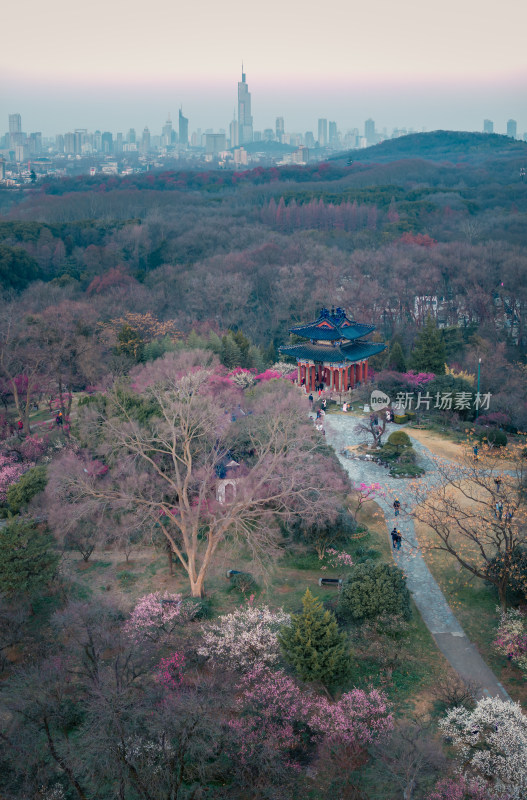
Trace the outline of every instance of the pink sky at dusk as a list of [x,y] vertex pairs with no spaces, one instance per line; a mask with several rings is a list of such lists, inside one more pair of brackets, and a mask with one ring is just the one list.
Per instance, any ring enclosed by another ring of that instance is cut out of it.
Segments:
[[496,132],[504,132],[507,118],[517,118],[519,134],[527,129],[525,32],[527,20],[527,4],[512,0],[446,0],[440,5],[420,0],[357,2],[338,0],[330,3],[272,0],[257,4],[234,0],[147,4],[134,0],[124,4],[93,0],[89,5],[53,0],[49,4],[28,0],[24,5],[26,23],[20,35],[5,35],[0,57],[3,86],[0,104],[0,130],[7,127],[7,114],[21,112],[25,130],[40,130],[49,135],[75,127],[126,130],[131,126],[159,131],[169,110],[174,118],[181,102],[192,127],[228,127],[236,100],[236,86],[243,57],[252,98],[255,128],[274,127],[275,116],[285,116],[287,130],[311,130],[320,116],[336,120],[342,130],[361,125],[371,115],[379,126],[481,129],[484,116],[494,120]]

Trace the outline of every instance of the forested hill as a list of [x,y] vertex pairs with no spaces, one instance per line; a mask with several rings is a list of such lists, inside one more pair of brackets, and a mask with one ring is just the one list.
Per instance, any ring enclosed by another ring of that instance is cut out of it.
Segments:
[[340,153],[329,161],[346,164],[351,162],[386,163],[404,159],[422,159],[435,162],[471,162],[475,163],[503,158],[527,157],[527,143],[515,140],[503,135],[438,130],[433,132],[412,134],[389,140],[362,150],[356,150]]

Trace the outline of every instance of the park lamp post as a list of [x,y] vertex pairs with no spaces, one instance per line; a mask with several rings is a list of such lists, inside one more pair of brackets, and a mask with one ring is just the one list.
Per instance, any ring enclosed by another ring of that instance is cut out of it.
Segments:
[[481,362],[481,358],[479,358],[478,363],[477,387],[476,409],[476,413],[475,417],[477,421],[477,419],[479,415],[479,407],[480,385],[480,380]]

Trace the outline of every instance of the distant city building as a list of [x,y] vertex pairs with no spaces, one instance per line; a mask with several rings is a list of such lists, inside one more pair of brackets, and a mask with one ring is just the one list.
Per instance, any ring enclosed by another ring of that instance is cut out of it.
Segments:
[[64,152],[67,154],[75,154],[75,135],[73,132],[69,132],[64,135]]
[[23,138],[21,116],[20,114],[9,114],[9,145],[14,148],[18,144],[23,144]]
[[328,124],[326,119],[322,118],[318,120],[318,142],[320,147],[325,147],[328,142]]
[[115,147],[114,149],[116,153],[121,153],[123,150],[123,133],[119,131],[116,135]]
[[188,132],[189,120],[184,116],[181,107],[179,110],[179,125],[178,130],[179,134],[178,139],[180,145],[187,147],[189,142],[189,136]]
[[275,137],[275,134],[272,128],[268,128],[263,130],[263,137],[264,141],[269,142],[273,141]]
[[32,132],[29,137],[29,153],[32,155],[40,155],[42,152],[42,132]]
[[517,124],[516,120],[510,119],[509,119],[507,123],[507,136],[508,136],[515,139],[517,138]]
[[165,124],[162,129],[162,134],[161,139],[163,147],[171,146],[173,142],[173,129],[170,114],[168,114],[168,118]]
[[113,151],[113,134],[107,131],[102,133],[101,138],[101,148],[103,153],[107,154],[111,154]]
[[135,144],[136,142],[136,133],[135,129],[131,128],[130,127],[127,138],[127,142],[130,144]]
[[338,136],[337,123],[334,121],[329,121],[329,144],[334,145],[338,144]]
[[239,132],[238,123],[236,119],[235,113],[234,111],[233,119],[230,124],[229,128],[229,132],[230,144],[231,148],[237,147],[239,144]]
[[0,179],[1,181],[5,180],[5,161],[4,159],[0,159]]
[[275,130],[276,140],[281,143],[283,142],[284,134],[285,130],[284,117],[276,117]]
[[366,120],[364,126],[364,137],[368,145],[375,143],[376,139],[375,128],[375,124],[374,120],[370,118],[370,119]]
[[142,136],[141,143],[141,148],[143,152],[148,152],[150,149],[150,134],[149,127],[145,126]]
[[236,165],[248,165],[248,155],[246,150],[242,147],[234,148],[234,161]]
[[242,80],[238,84],[238,114],[239,136],[239,144],[242,144],[253,141],[253,118],[251,112],[251,97],[246,80],[246,76],[243,70],[242,64]]
[[315,141],[313,132],[309,131],[305,132],[304,141],[306,147],[312,149],[315,147]]
[[256,142],[261,142],[262,140],[262,132],[260,131],[254,131],[253,136],[253,141]]
[[492,134],[494,131],[494,124],[492,120],[485,119],[483,125],[483,132],[487,134]]
[[211,155],[216,155],[225,150],[226,148],[226,137],[225,133],[205,133],[205,146],[206,154]]

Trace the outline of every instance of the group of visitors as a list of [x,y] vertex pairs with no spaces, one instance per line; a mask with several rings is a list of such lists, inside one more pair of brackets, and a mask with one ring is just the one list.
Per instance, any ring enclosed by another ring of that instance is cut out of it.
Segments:
[[401,549],[402,537],[401,532],[394,526],[391,532],[391,534],[393,549]]

